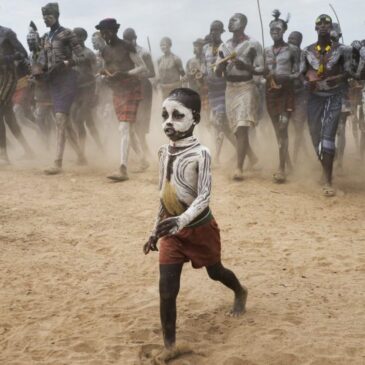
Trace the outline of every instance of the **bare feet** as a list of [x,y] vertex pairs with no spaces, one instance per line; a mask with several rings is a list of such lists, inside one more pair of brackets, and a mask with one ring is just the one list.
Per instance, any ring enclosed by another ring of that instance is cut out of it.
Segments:
[[274,183],[275,182],[279,184],[280,183],[284,183],[286,181],[286,177],[285,173],[280,170],[273,174]]
[[164,365],[168,363],[170,361],[178,358],[184,355],[191,354],[193,353],[193,350],[187,345],[176,345],[171,347],[170,347],[163,350],[159,355],[155,357],[154,362],[154,364],[159,365]]
[[242,286],[242,292],[238,294],[235,295],[233,306],[232,310],[228,314],[233,317],[238,317],[246,312],[246,304],[247,300],[248,292],[247,288],[244,286]]
[[111,174],[106,177],[114,181],[118,181],[119,182],[128,180],[129,178],[128,176],[126,167],[123,164],[119,169],[115,171]]
[[242,170],[237,168],[234,173],[233,176],[233,180],[238,181],[243,181],[244,179]]
[[334,197],[336,195],[336,191],[331,185],[327,184],[325,184],[322,188],[323,195],[326,197]]
[[62,173],[62,168],[57,166],[53,166],[53,167],[48,168],[44,170],[44,173],[47,175],[56,175]]

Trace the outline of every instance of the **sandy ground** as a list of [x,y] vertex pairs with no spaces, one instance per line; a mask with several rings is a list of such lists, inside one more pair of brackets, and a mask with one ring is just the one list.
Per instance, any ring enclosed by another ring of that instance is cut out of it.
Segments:
[[[80,168],[68,159],[65,174],[49,177],[42,175],[43,162],[51,157],[44,155],[44,161],[31,164],[15,160],[14,165],[0,171],[0,365],[48,364],[53,365],[155,364],[153,358],[161,349],[162,340],[159,319],[158,254],[142,255],[142,247],[152,226],[157,207],[157,165],[153,163],[147,173],[131,174],[129,182],[112,184],[104,178],[116,162],[102,163],[100,156],[87,167]],[[236,320],[225,315],[232,303],[232,294],[220,284],[209,280],[204,269],[195,271],[188,263],[184,269],[178,304],[178,342],[188,344],[192,352],[167,363],[185,365],[359,365],[365,363],[365,275],[365,186],[364,169],[359,162],[349,166],[344,176],[335,178],[340,193],[333,199],[322,198],[318,184],[318,164],[301,169],[284,185],[273,185],[265,160],[263,170],[246,173],[247,179],[239,184],[230,179],[231,168],[213,170],[214,187],[211,206],[221,229],[224,264],[233,270],[249,289],[247,313]]]

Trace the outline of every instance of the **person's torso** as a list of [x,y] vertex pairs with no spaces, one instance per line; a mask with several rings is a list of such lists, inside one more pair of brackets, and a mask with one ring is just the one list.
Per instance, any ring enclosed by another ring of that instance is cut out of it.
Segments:
[[202,157],[202,152],[207,149],[196,140],[189,146],[178,152],[170,154],[168,150],[168,145],[163,146],[160,150],[160,172],[161,176],[160,197],[162,203],[164,207],[170,215],[180,215],[189,207],[196,198],[198,193],[198,186],[199,162]]
[[50,69],[58,63],[65,61],[70,61],[72,58],[72,47],[71,42],[72,36],[72,31],[61,26],[60,26],[55,30],[47,33],[44,38],[44,51],[46,55],[48,69]]
[[178,67],[177,60],[177,56],[172,53],[168,54],[170,55],[164,55],[159,59],[158,64],[158,69],[160,78],[160,82],[163,84],[167,84],[174,83],[180,81],[180,71]]
[[119,72],[117,71],[123,72],[127,72],[131,70],[135,67],[133,62],[130,56],[130,50],[123,40],[118,40],[114,45],[108,45],[103,49],[102,54],[104,61],[105,67],[110,73]]
[[[224,57],[226,57],[232,54],[235,54],[235,58],[243,62],[252,66],[257,55],[257,48],[256,41],[247,36],[237,44],[231,39],[221,45],[220,49],[223,53]],[[227,65],[225,73],[227,80],[231,77],[237,77],[248,80],[253,78],[253,76],[251,72],[247,70],[242,70],[238,69],[233,61],[229,61]]]

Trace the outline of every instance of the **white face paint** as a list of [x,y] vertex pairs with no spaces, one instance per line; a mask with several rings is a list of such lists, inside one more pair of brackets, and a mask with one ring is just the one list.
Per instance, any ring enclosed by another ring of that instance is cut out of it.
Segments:
[[176,100],[167,98],[163,103],[163,111],[162,115],[164,120],[162,124],[162,127],[166,135],[170,138],[177,139],[182,138],[187,131],[195,124],[193,115],[192,110],[183,105],[182,103]]

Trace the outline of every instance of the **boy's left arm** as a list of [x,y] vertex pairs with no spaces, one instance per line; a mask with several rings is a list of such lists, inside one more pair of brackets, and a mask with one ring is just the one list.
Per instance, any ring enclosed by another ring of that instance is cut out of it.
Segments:
[[198,165],[198,175],[197,192],[198,194],[196,198],[187,210],[179,216],[168,218],[159,223],[156,229],[156,236],[161,237],[170,234],[175,234],[189,224],[205,210],[209,205],[211,189],[211,157],[209,151],[203,148]]

